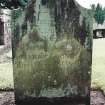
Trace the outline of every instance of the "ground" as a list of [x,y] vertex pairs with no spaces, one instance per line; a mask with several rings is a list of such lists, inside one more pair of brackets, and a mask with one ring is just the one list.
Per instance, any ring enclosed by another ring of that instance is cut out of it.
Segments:
[[5,92],[1,91],[0,94],[0,105],[15,105],[14,92]]
[[105,98],[103,94],[101,93],[103,92],[97,91],[91,91],[91,105],[105,105]]
[[[105,95],[105,83],[104,79],[105,75],[105,57],[104,52],[105,48],[104,44],[105,46],[105,39],[103,38],[99,39],[94,39],[93,44],[93,56],[92,73],[92,88],[95,89],[99,89],[103,90],[103,91]],[[0,63],[1,61],[0,66],[0,89],[4,89],[13,88],[13,74],[12,63],[10,59],[11,59],[11,51],[9,51],[0,55]],[[3,91],[5,92],[0,92],[0,105],[15,105],[14,100],[14,94],[13,90],[12,92],[7,92]],[[105,105],[105,99],[104,94],[99,91],[91,91],[91,105]],[[8,60],[9,62],[9,63],[7,62]]]

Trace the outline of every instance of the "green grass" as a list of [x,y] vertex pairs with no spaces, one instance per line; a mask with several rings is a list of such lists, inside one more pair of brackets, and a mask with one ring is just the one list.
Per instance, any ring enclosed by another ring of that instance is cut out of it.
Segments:
[[13,89],[14,85],[13,87],[13,72],[12,63],[11,62],[9,63],[4,63],[0,64],[0,89]]
[[93,57],[92,72],[92,88],[98,89],[102,89],[105,93],[105,52],[104,54],[105,50],[105,39],[104,38],[102,39],[94,39],[93,48]]

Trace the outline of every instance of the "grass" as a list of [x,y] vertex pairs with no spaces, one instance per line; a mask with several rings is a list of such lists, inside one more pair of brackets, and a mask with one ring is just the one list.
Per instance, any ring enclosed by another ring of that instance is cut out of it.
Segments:
[[0,89],[13,89],[14,85],[13,87],[13,74],[12,63],[11,62],[9,63],[4,63],[0,64]]
[[104,38],[102,39],[94,39],[93,48],[93,57],[92,72],[92,88],[98,89],[102,89],[105,93],[105,52],[104,54],[105,50],[105,45],[104,47],[105,43],[105,39]]

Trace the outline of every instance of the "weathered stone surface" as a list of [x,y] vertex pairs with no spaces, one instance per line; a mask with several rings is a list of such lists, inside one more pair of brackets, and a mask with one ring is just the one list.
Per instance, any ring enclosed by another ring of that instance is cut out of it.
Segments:
[[[89,95],[90,83],[91,61],[91,45],[92,47],[91,40],[92,36],[91,35],[91,24],[89,23],[90,15],[89,17],[89,12],[80,7],[79,6],[75,1],[71,0],[58,0],[54,1],[50,0],[45,2],[45,1],[36,0],[36,2],[32,0],[29,2],[31,2],[28,6],[23,12],[22,10],[22,15],[17,18],[16,25],[17,27],[17,23],[20,23],[19,20],[24,19],[24,21],[21,21],[21,25],[19,27],[22,25],[24,29],[20,28],[21,32],[16,29],[20,34],[20,35],[16,44],[16,51],[14,59],[14,71],[15,89],[16,97],[22,99],[28,96],[31,97],[45,97],[49,98],[60,97],[66,97],[81,96],[85,97]],[[32,12],[28,11],[32,9]]]

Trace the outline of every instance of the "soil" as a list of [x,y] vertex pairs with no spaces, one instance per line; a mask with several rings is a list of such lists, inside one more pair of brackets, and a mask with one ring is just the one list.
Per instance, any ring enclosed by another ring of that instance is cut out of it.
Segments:
[[15,103],[14,92],[12,91],[8,92],[4,91],[1,91],[0,94],[0,105],[15,105]]
[[[7,92],[5,91],[1,91],[0,94],[0,105],[17,105],[15,103],[14,92],[13,91]],[[105,105],[105,98],[101,91],[91,91],[91,105]],[[75,105],[83,105],[85,104],[77,104],[75,103]],[[74,104],[67,103],[69,104],[66,105],[74,105]],[[25,103],[24,105],[26,105]],[[30,99],[30,101],[31,101],[31,100]],[[27,102],[27,104],[28,104],[28,103]]]
[[99,91],[92,91],[91,94],[91,105],[105,105],[105,95],[104,97],[103,92]]

